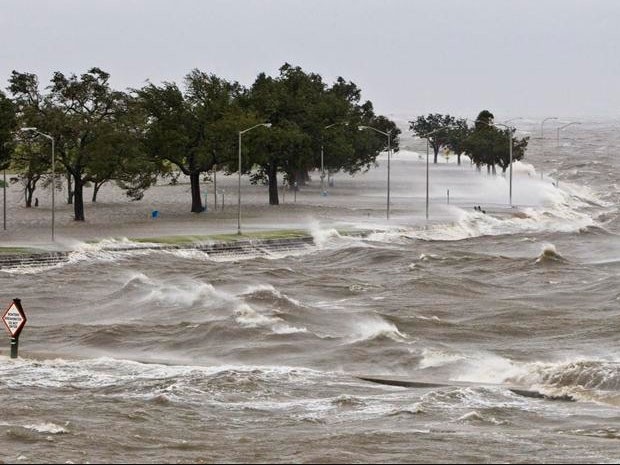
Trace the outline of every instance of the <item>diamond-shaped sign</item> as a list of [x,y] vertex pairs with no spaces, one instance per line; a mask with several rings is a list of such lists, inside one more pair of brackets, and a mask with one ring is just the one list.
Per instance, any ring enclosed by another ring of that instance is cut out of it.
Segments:
[[15,300],[3,314],[2,319],[11,337],[15,338],[18,337],[25,324],[27,320],[20,303],[19,299],[15,299]]

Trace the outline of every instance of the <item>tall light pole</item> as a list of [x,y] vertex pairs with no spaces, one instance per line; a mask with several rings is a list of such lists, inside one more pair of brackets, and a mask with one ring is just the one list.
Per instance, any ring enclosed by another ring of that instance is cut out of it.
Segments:
[[[321,182],[321,195],[323,196],[327,195],[327,193],[324,187],[325,170],[324,169],[324,149],[323,136],[321,136],[321,176],[320,174]],[[324,129],[325,130],[340,124],[349,124],[345,122],[337,122],[339,123],[335,123],[325,126]]]
[[22,132],[32,132],[50,140],[51,141],[52,155],[51,162],[52,160],[52,209],[51,232],[51,239],[53,243],[55,240],[55,190],[56,186],[55,179],[55,142],[54,138],[50,135],[40,132],[37,128],[33,127],[20,128]]
[[[556,139],[556,148],[558,156],[560,155],[560,131],[563,129],[572,125],[577,125],[582,124],[579,122],[571,122],[557,128]],[[559,176],[556,182],[556,187],[560,186],[559,185]]]
[[6,230],[7,228],[6,223],[7,225],[6,218],[6,167],[3,171],[3,230],[7,231]]
[[263,126],[268,128],[271,127],[271,123],[260,123],[256,125],[242,131],[239,131],[238,136],[238,223],[237,234],[241,236],[241,183],[242,163],[241,136],[246,133],[256,128]]
[[[541,149],[543,157],[543,161],[545,156],[544,149],[544,123],[549,120],[556,120],[559,118],[555,117],[547,117],[542,120],[541,125]],[[541,174],[541,181],[543,178],[543,171],[542,166],[540,170]]]
[[448,129],[453,128],[453,126],[446,126],[429,132],[418,137],[422,138],[426,138],[426,198],[426,221],[429,217],[429,136],[441,131]]
[[369,129],[376,131],[376,132],[386,136],[388,141],[388,153],[387,176],[387,211],[386,209],[387,220],[391,219],[390,218],[390,170],[391,148],[391,129],[387,132],[382,131],[373,127],[360,125],[362,126],[358,126],[358,130]]

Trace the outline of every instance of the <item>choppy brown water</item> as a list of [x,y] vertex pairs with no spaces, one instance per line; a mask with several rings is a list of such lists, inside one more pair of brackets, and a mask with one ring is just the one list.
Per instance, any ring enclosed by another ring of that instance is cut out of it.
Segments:
[[[591,124],[562,147],[562,158],[533,153],[530,163],[559,171],[561,194],[550,206],[529,209],[527,218],[498,219],[464,209],[459,222],[422,229],[399,226],[363,239],[343,237],[326,230],[316,230],[317,246],[286,255],[215,260],[199,252],[107,252],[102,248],[77,253],[69,264],[44,269],[0,271],[0,295],[8,303],[17,291],[29,311],[30,322],[20,341],[23,350],[50,354],[45,360],[0,358],[0,458],[7,462],[616,462],[620,454],[620,247],[619,241],[617,136],[609,122]],[[358,374],[440,380],[454,386],[411,389],[373,384],[354,377]],[[562,402],[518,396],[505,386],[518,385],[554,395],[570,394],[577,402]]]

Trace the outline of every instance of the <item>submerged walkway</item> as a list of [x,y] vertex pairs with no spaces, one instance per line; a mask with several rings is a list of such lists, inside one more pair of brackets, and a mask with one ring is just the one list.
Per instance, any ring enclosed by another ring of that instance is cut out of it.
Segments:
[[[130,246],[113,246],[104,248],[105,252],[156,250],[198,250],[206,253],[211,256],[231,256],[252,254],[257,255],[266,255],[270,253],[297,250],[314,245],[314,240],[311,235],[298,237],[278,239],[253,239],[207,243],[159,244],[137,244]],[[29,266],[54,265],[68,261],[70,256],[74,251],[49,252],[41,251],[42,252],[0,255],[0,269]]]

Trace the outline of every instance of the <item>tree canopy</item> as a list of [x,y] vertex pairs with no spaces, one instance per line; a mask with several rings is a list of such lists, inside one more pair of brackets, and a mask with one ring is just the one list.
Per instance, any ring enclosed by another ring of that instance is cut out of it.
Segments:
[[184,90],[180,89],[175,83],[164,83],[159,86],[150,84],[137,91],[137,96],[148,117],[146,128],[146,149],[148,154],[154,161],[171,163],[190,178],[192,203],[191,212],[202,212],[203,208],[200,191],[200,175],[213,169],[215,165],[229,165],[234,156],[235,130],[244,122],[253,121],[251,117],[242,113],[240,99],[245,90],[237,83],[227,81],[212,74],[208,74],[195,69],[185,77]]
[[[109,85],[109,74],[99,68],[92,68],[80,76],[74,74],[67,76],[60,72],[55,72],[45,94],[40,93],[37,75],[12,71],[9,89],[16,103],[20,120],[24,125],[35,127],[54,138],[57,158],[74,182],[74,220],[84,221],[83,187],[88,182],[102,183],[117,176],[126,176],[130,173],[135,173],[133,156],[140,152],[140,130],[128,130],[127,122],[134,117],[130,115],[131,99],[126,93],[114,90]],[[140,172],[147,168],[142,165]]]
[[457,119],[450,115],[444,115],[437,113],[432,113],[425,116],[419,116],[414,120],[410,122],[410,130],[419,137],[427,138],[430,145],[433,149],[434,155],[434,163],[436,164],[439,151],[443,147],[447,147],[451,140],[448,130],[457,126]]
[[494,121],[494,116],[489,110],[483,110],[479,114],[475,121],[475,125],[473,129],[462,142],[462,147],[470,157],[473,163],[479,166],[485,165],[494,170],[496,165],[500,166],[504,172],[510,165],[510,144],[512,144],[512,161],[523,160],[529,139],[528,137],[518,139],[514,137],[514,132],[513,128],[496,125]]
[[277,175],[280,171],[290,183],[301,182],[310,170],[320,167],[321,147],[323,149],[326,166],[333,172],[343,170],[351,174],[370,167],[375,161],[378,154],[386,148],[387,140],[376,133],[360,132],[356,129],[360,125],[367,125],[392,134],[392,149],[397,151],[399,130],[394,123],[385,118],[374,114],[372,104],[368,101],[360,105],[361,91],[355,84],[340,77],[331,87],[324,83],[320,75],[306,72],[287,63],[281,67],[279,77],[270,77],[263,73],[258,76],[249,91],[246,108],[258,117],[259,121],[269,122],[274,126],[268,131],[261,131],[253,134],[248,144],[246,168],[257,164],[258,170],[254,176],[255,182],[266,181],[269,186],[269,200],[272,205],[278,204]]
[[16,125],[16,121],[15,108],[13,102],[0,91],[0,169],[5,169],[9,165],[13,147],[14,137],[13,131],[14,132]]

